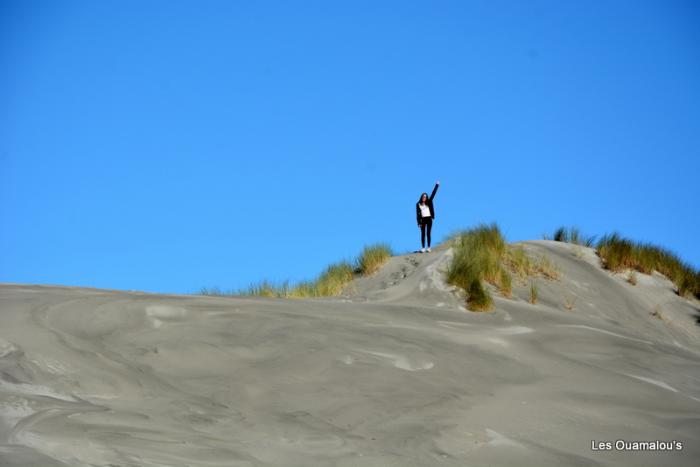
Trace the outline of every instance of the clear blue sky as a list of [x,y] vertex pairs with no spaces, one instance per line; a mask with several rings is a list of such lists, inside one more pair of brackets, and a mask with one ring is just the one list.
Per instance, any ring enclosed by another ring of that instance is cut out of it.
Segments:
[[436,200],[435,238],[482,221],[497,221],[510,240],[536,239],[560,225],[574,224],[592,235],[613,231],[668,247],[695,266],[700,266],[700,6],[694,1],[414,1],[389,2],[235,1],[1,1],[0,15],[0,281],[188,293],[207,285],[233,289],[261,279],[310,279],[331,262],[353,256],[366,244],[385,240],[401,253],[420,246],[413,207],[420,193],[442,180]]

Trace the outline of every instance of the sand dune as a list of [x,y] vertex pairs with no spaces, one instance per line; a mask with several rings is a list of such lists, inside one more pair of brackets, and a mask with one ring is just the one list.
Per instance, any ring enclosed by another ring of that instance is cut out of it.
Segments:
[[[467,313],[461,293],[444,284],[441,272],[452,254],[449,249],[393,257],[377,275],[352,282],[342,297],[323,299],[280,299],[177,296],[80,288],[0,284],[0,466],[283,466],[646,465],[696,466],[700,455],[700,333],[698,303],[679,298],[663,275],[640,276],[636,287],[602,269],[592,250],[553,242],[525,242],[531,252],[547,254],[563,273],[560,282],[539,281],[539,303],[529,304],[527,285],[515,286],[513,299],[497,298],[493,313]],[[682,450],[640,452],[592,449],[592,443],[617,441],[680,441]]]

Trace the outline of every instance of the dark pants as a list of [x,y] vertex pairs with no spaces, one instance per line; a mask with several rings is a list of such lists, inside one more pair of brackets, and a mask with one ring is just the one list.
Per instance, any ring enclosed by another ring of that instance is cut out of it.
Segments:
[[429,249],[431,245],[431,241],[432,217],[423,217],[421,220],[421,241],[422,247],[425,247],[426,233],[427,230],[427,243]]

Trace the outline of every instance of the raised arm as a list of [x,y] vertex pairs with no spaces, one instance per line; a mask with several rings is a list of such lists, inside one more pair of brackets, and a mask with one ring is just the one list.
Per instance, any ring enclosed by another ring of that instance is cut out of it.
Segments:
[[430,200],[432,201],[435,196],[437,191],[440,184],[440,183],[441,182],[437,181],[432,192],[430,196]]

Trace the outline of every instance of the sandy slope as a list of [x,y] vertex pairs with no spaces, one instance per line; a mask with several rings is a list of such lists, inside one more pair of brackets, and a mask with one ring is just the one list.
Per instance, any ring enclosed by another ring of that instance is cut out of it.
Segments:
[[[527,249],[548,254],[564,273],[561,282],[539,281],[540,301],[535,307],[527,302],[527,286],[518,287],[514,299],[497,298],[497,311],[485,314],[464,312],[462,297],[443,283],[441,273],[452,251],[396,256],[374,277],[355,281],[341,298],[309,300],[253,299],[158,295],[66,287],[0,285],[0,465],[222,466],[647,465],[696,465],[700,454],[700,333],[698,304],[678,298],[663,276],[641,276],[635,287],[601,269],[592,251],[545,241],[525,243]],[[617,441],[683,441],[682,452],[604,452],[591,450],[591,441]],[[566,299],[576,302],[570,312],[563,306]]]

